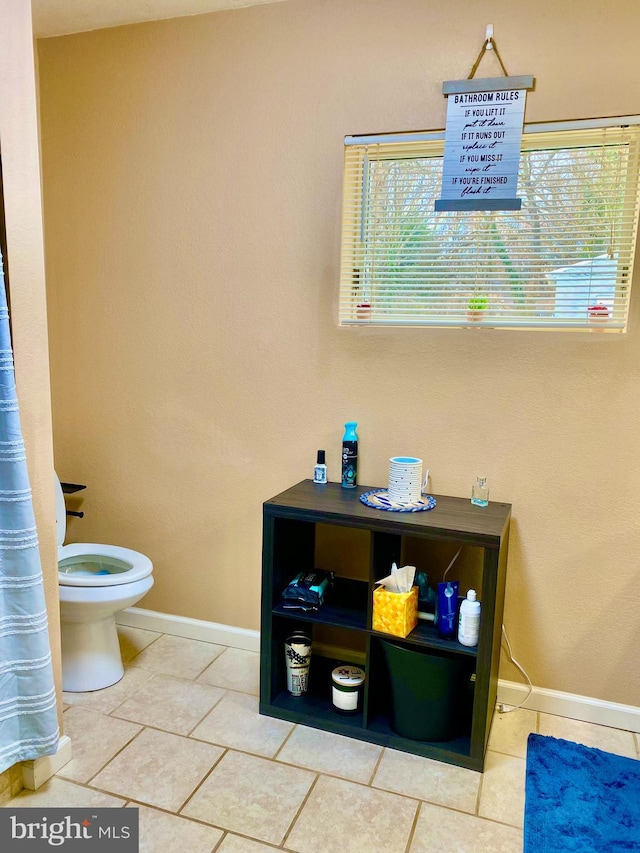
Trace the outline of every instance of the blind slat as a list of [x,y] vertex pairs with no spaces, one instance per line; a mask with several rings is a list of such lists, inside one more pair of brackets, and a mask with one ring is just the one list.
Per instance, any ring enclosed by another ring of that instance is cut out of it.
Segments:
[[617,332],[626,328],[638,218],[638,155],[640,126],[524,133],[517,194],[524,200],[520,211],[435,213],[434,202],[440,193],[444,140],[399,134],[390,141],[346,145],[343,201],[340,324],[465,325],[465,313],[478,300],[486,304],[482,323],[493,327],[550,328],[603,328]]

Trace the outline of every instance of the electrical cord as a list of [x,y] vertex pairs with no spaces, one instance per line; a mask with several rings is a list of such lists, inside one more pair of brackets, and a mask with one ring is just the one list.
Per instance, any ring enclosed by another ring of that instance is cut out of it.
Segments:
[[456,561],[462,549],[462,545],[460,547],[446,569],[443,576],[443,582],[444,582],[447,574],[452,567],[453,565]]
[[524,677],[528,686],[528,692],[525,698],[516,706],[510,707],[503,703],[498,704],[497,709],[499,713],[504,714],[517,710],[523,707],[531,696],[533,689],[532,683],[527,673],[517,660],[513,656],[512,650],[504,624],[502,624],[502,633],[505,641],[509,659],[513,665],[517,668]]
[[[518,705],[509,707],[504,703],[498,704],[497,708],[499,713],[504,714],[518,710],[523,707],[531,696],[533,689],[532,683],[527,673],[517,660],[513,656],[511,647],[504,623],[501,626],[507,649],[509,659],[512,663],[520,672],[523,676],[528,686],[528,691],[526,697]],[[444,583],[446,576],[456,561],[462,550],[462,545],[460,547],[446,569],[443,576]]]
[[[429,621],[434,622],[435,618],[435,614],[427,612],[422,611],[418,611],[418,618],[425,621]],[[460,547],[446,569],[443,576],[443,583],[445,580],[447,574],[457,559],[461,552],[462,546]]]

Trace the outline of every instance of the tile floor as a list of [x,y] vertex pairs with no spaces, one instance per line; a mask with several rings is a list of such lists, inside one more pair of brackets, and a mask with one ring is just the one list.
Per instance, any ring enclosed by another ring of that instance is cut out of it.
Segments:
[[275,849],[305,853],[424,853],[438,849],[447,853],[515,853],[522,850],[526,740],[530,731],[565,738],[640,759],[640,739],[632,733],[524,710],[495,717],[484,775],[389,749],[258,715],[258,654],[133,628],[119,629],[126,671],[118,685],[95,693],[65,694],[64,729],[72,740],[74,758],[38,792],[23,791],[7,806],[115,806],[140,808],[141,853],[268,853]]

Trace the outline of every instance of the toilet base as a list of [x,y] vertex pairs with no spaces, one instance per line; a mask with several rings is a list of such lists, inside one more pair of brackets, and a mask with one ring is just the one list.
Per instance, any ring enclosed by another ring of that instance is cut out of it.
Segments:
[[65,692],[85,692],[99,690],[117,683],[123,676],[124,672],[114,614],[98,621],[86,622],[61,622],[62,668],[62,687]]
[[102,689],[119,681],[124,674],[114,614],[137,603],[153,587],[153,578],[149,575],[137,581],[107,586],[84,586],[59,584],[61,625],[63,690],[71,692],[84,692]]

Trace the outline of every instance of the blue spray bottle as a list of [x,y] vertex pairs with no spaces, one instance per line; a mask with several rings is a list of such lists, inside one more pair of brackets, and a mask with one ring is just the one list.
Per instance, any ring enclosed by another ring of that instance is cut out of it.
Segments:
[[357,474],[358,450],[358,437],[356,432],[357,422],[347,422],[345,425],[345,432],[342,444],[342,474],[341,485],[345,488],[353,488],[356,486]]
[[458,603],[459,581],[447,581],[438,583],[437,620],[437,626],[439,637],[446,639],[455,639],[458,625]]

